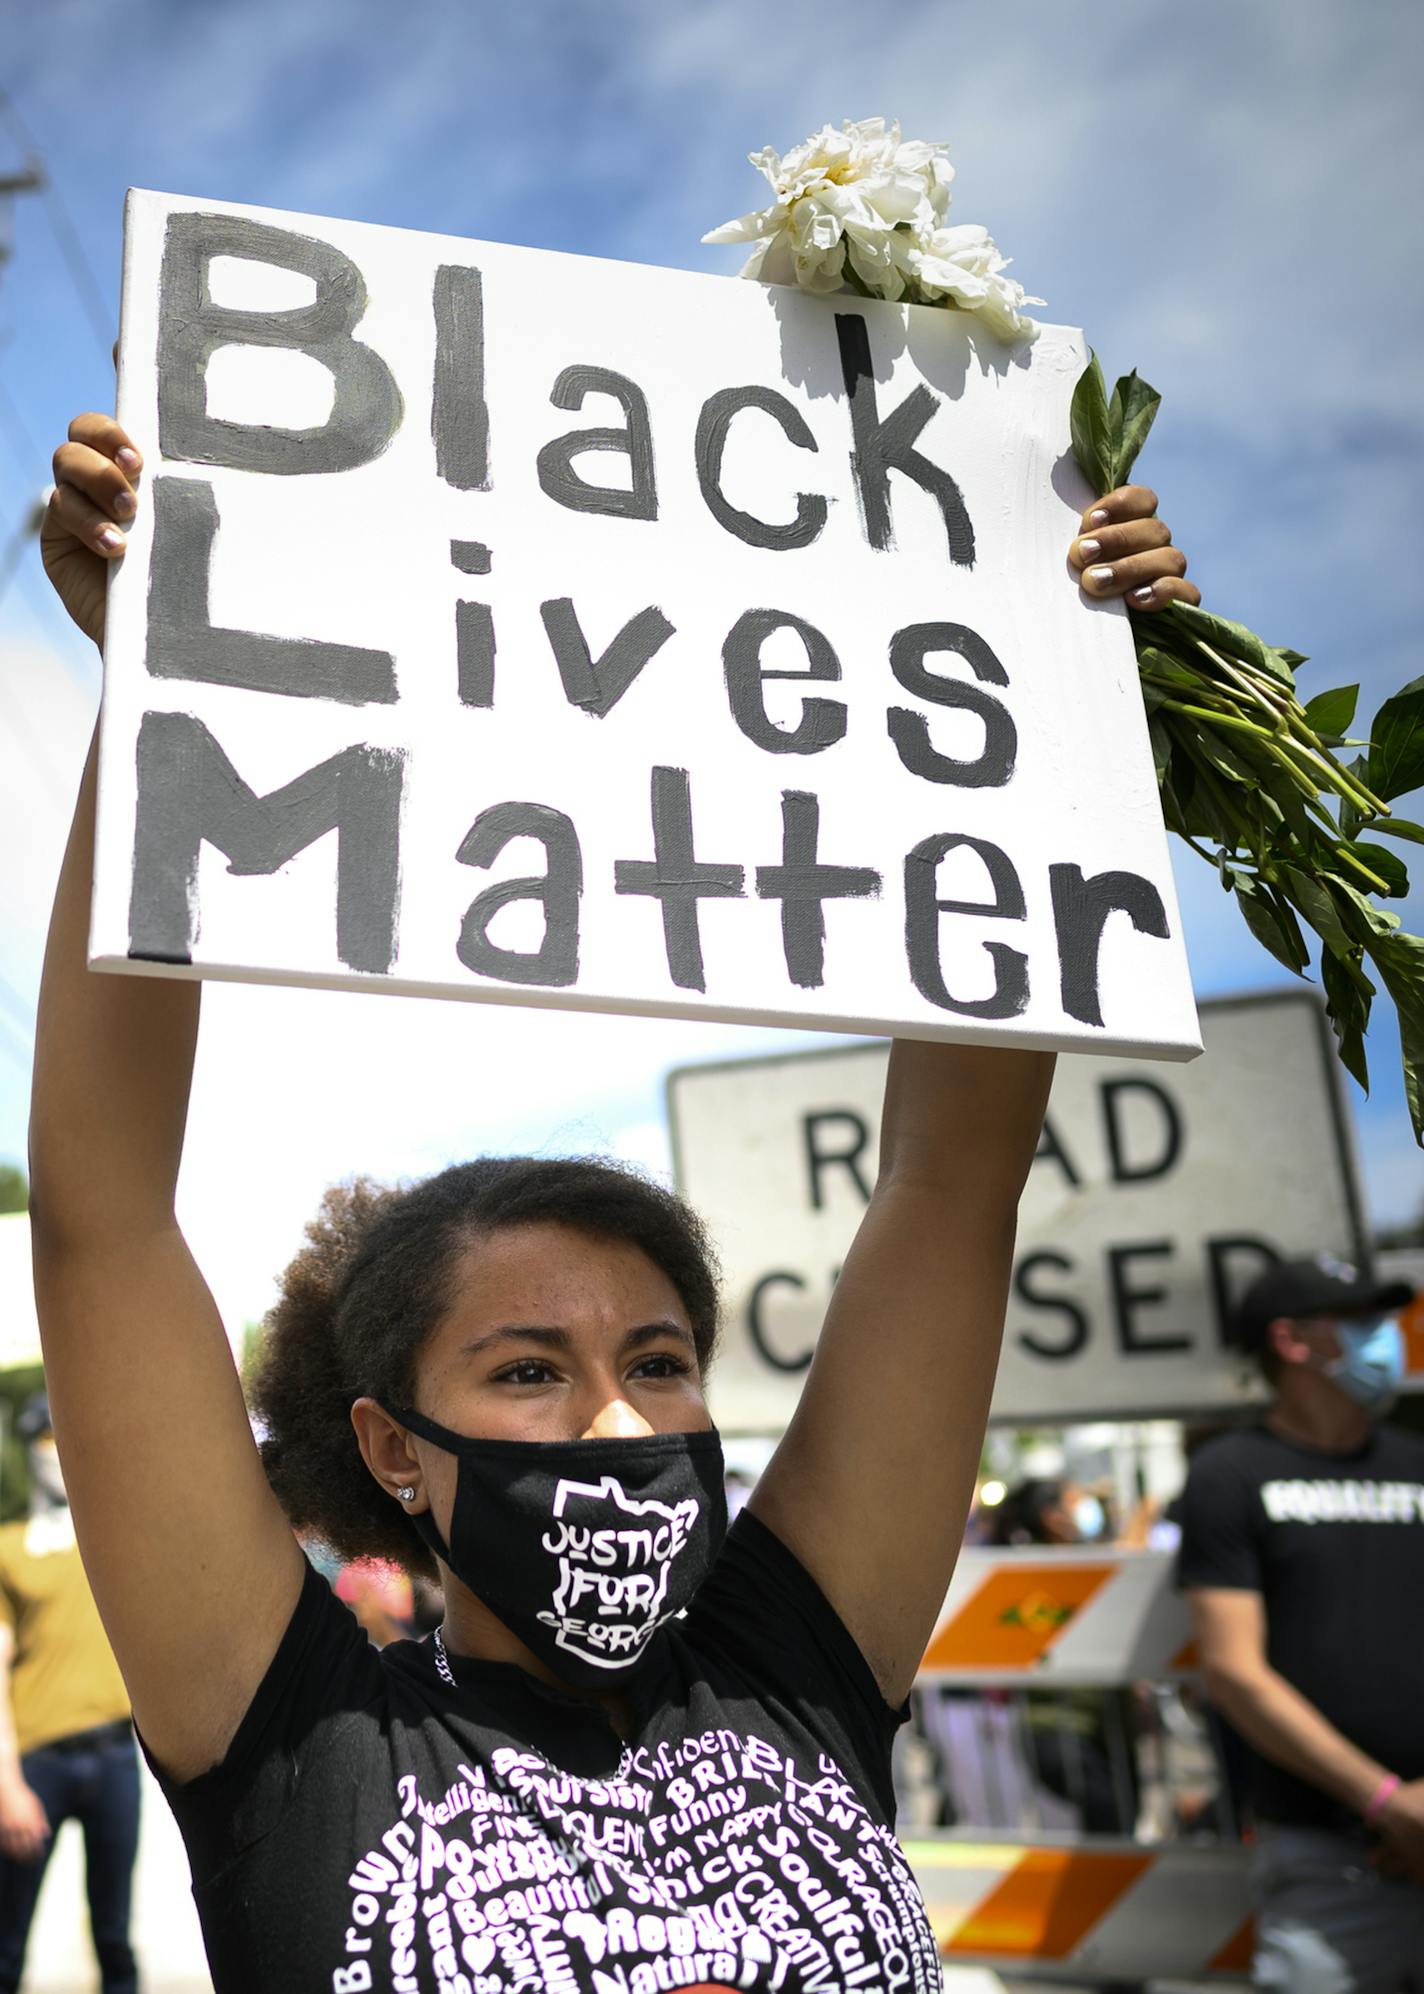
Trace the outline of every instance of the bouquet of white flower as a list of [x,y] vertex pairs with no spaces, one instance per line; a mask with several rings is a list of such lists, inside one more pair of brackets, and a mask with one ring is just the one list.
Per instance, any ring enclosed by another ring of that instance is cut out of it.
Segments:
[[978,225],[946,226],[953,172],[943,143],[902,140],[899,125],[875,119],[846,123],[840,133],[828,126],[783,157],[769,147],[748,157],[768,181],[776,197],[771,205],[715,228],[702,238],[705,243],[752,242],[755,246],[740,275],[829,295],[848,287],[864,296],[922,304],[943,304],[977,312],[1000,338],[1032,337],[1037,328],[1020,312],[1023,304],[1043,304],[1002,273],[1008,265],[986,230]]
[[[1369,1089],[1364,1036],[1376,987],[1363,967],[1368,959],[1398,1008],[1406,1097],[1416,1138],[1424,1147],[1424,939],[1402,932],[1398,917],[1374,902],[1409,892],[1408,870],[1397,851],[1361,837],[1364,830],[1424,845],[1424,826],[1394,816],[1388,803],[1424,784],[1424,678],[1415,679],[1381,706],[1367,740],[1349,740],[1359,687],[1337,687],[1299,704],[1294,675],[1303,654],[1267,644],[1245,626],[1178,602],[1132,619],[1139,669],[1166,824],[1217,870],[1256,939],[1293,972],[1304,976],[1311,962],[1301,922],[1318,936],[1324,997],[1343,1063]],[[848,289],[865,297],[973,311],[1001,339],[1033,338],[1036,328],[1021,307],[1045,302],[1002,274],[1008,265],[985,228],[946,225],[953,171],[942,144],[903,140],[899,125],[873,119],[825,128],[783,157],[770,148],[749,156],[774,190],[774,203],[709,232],[704,242],[754,244],[741,275],[830,295]],[[1097,496],[1125,484],[1161,400],[1135,373],[1119,380],[1110,399],[1095,355],[1075,392],[1071,419],[1074,456]],[[1334,752],[1344,746],[1366,750],[1345,765]]]

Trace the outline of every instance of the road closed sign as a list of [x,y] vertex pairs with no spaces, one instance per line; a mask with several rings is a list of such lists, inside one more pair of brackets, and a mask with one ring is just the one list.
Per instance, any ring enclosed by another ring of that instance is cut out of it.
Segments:
[[[993,1418],[1023,1423],[1226,1411],[1261,1395],[1259,1378],[1224,1339],[1232,1302],[1271,1258],[1312,1250],[1362,1257],[1361,1199],[1324,1011],[1307,991],[1202,1003],[1204,1057],[1183,1068],[1093,1056],[1061,1061],[1044,1131],[1025,1191]],[[677,1070],[668,1079],[669,1112],[679,1188],[712,1227],[726,1275],[723,1346],[712,1381],[712,1411],[726,1432],[777,1433],[793,1411],[838,1272],[873,1187],[888,1045],[879,1043]]]

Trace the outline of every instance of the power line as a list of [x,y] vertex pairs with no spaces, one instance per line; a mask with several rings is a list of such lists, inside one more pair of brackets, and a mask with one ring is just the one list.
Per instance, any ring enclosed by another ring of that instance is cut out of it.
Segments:
[[41,176],[36,186],[44,201],[51,228],[75,289],[106,360],[110,357],[114,331],[110,312],[75,225],[58,189],[44,170],[33,139],[6,92],[0,89],[0,122],[4,122]]
[[0,425],[6,432],[23,472],[28,475],[31,465],[42,456],[18,407],[0,377]]

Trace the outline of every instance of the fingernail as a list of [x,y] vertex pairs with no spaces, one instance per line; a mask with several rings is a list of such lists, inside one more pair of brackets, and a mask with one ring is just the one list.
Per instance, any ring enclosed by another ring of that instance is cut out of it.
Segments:
[[127,472],[137,471],[142,463],[138,452],[126,446],[119,449],[116,455],[116,463]]
[[115,527],[106,525],[97,536],[99,543],[107,550],[113,552],[122,551],[125,545],[124,535]]
[[1140,603],[1146,603],[1154,600],[1154,587],[1150,585],[1145,585],[1130,592],[1130,600]]
[[1088,559],[1092,559],[1101,553],[1101,543],[1094,539],[1082,539],[1079,544],[1079,550],[1082,556]]
[[1098,586],[1106,586],[1111,584],[1113,580],[1113,569],[1109,566],[1099,566],[1091,568],[1087,571],[1087,578]]
[[131,516],[137,511],[137,502],[134,494],[128,491],[122,491],[115,496],[112,506],[113,511],[119,518],[126,518]]
[[1110,514],[1104,509],[1097,509],[1090,514],[1089,523],[1095,526],[1101,526],[1109,523]]

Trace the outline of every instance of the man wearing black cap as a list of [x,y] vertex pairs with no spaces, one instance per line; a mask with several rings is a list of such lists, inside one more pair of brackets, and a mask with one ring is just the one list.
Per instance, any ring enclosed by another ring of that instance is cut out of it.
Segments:
[[1424,1990],[1424,1438],[1380,1424],[1403,1378],[1403,1339],[1396,1315],[1413,1297],[1408,1285],[1371,1283],[1340,1262],[1323,1257],[1282,1263],[1261,1276],[1245,1296],[1235,1323],[1236,1339],[1260,1362],[1274,1397],[1261,1422],[1210,1441],[1195,1455],[1182,1501],[1179,1581],[1190,1601],[1208,1696],[1252,1748],[1250,1791],[1257,1832],[1252,1882],[1257,1914],[1256,1986],[1301,1994],[1394,1994],[1411,1972]]
[[16,1431],[27,1444],[30,1490],[29,1518],[0,1527],[0,1994],[12,1994],[20,1986],[29,1930],[55,1834],[67,1818],[83,1825],[91,1930],[105,1994],[135,1994],[138,1982],[128,1934],[131,1884],[139,1826],[139,1776],[127,1694],[96,1609],[79,1555],[45,1398],[40,1394],[23,1408]]

